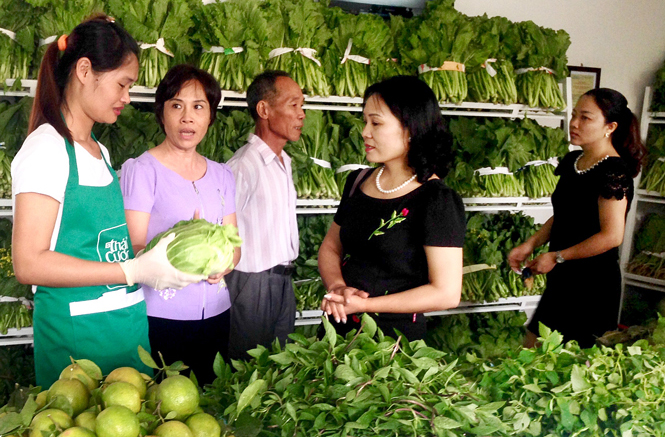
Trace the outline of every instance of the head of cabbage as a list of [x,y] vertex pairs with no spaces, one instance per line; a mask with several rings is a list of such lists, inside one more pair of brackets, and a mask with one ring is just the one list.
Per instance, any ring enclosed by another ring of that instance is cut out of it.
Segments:
[[154,247],[161,238],[174,233],[176,238],[167,245],[167,257],[171,265],[182,272],[207,276],[223,272],[228,268],[233,268],[233,260],[234,248],[240,246],[242,241],[238,234],[238,228],[232,225],[219,225],[211,223],[203,219],[193,219],[178,222],[171,228],[155,236],[148,244],[144,250],[147,251]]

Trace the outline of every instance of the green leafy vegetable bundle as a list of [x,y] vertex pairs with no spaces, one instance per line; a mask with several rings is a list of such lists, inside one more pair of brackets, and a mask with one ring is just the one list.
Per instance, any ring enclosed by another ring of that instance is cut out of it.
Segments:
[[297,216],[300,244],[300,249],[298,258],[294,262],[296,270],[293,276],[294,280],[309,279],[318,279],[320,275],[318,269],[318,252],[321,244],[333,221],[334,214],[324,214],[308,215],[306,214]]
[[665,63],[656,73],[654,83],[652,87],[652,97],[651,104],[649,110],[655,112],[665,112]]
[[187,273],[207,276],[223,272],[227,269],[233,267],[233,256],[235,247],[240,247],[241,243],[237,228],[232,225],[219,225],[211,223],[203,219],[194,219],[177,222],[172,228],[157,235],[149,242],[145,249],[147,251],[153,247],[164,237],[174,233],[176,238],[168,244],[167,255],[169,262],[178,270]]
[[360,114],[343,111],[337,111],[332,114],[333,122],[339,125],[340,132],[339,136],[340,140],[338,150],[332,155],[332,163],[335,170],[335,178],[340,194],[342,193],[345,185],[348,174],[361,166],[365,166],[369,164],[366,159],[364,147],[365,143],[362,133],[365,123]]
[[0,102],[0,142],[5,152],[9,157],[13,158],[16,154],[27,136],[28,124],[33,101],[33,97],[24,97],[16,103],[12,104],[6,101]]
[[326,75],[330,78],[332,92],[334,95],[355,97],[362,96],[368,86],[382,78],[384,68],[392,54],[393,48],[393,40],[389,25],[379,16],[371,14],[363,14],[355,15],[343,12],[340,8],[329,8],[326,15],[328,26],[332,31],[332,38],[324,56],[324,65],[326,69]]
[[659,193],[661,195],[665,196],[665,128],[659,125],[649,125],[646,147],[648,151],[647,162],[642,174],[639,187],[646,190]]
[[47,39],[51,41],[57,41],[58,37],[64,34],[68,34],[79,24],[94,13],[101,13],[104,9],[104,3],[100,0],[25,0],[35,6],[40,6],[43,8],[41,13],[38,18],[37,31],[37,36],[39,40],[38,48],[35,52],[35,66],[39,65],[48,46]]
[[137,84],[152,88],[157,86],[170,67],[176,64],[185,62],[192,53],[194,48],[192,43],[187,35],[193,24],[191,11],[188,2],[180,0],[136,0],[132,1],[118,0],[108,0],[109,13],[139,42],[142,47],[139,60],[139,75]]
[[199,67],[211,73],[219,82],[222,89],[243,92],[247,89],[253,78],[264,70],[264,61],[268,56],[267,45],[269,26],[261,9],[261,2],[257,0],[231,0],[223,2],[216,2],[203,5],[198,1],[194,14],[195,30],[192,38],[200,43],[203,49],[199,62]]
[[294,184],[299,198],[304,199],[318,198],[329,199],[337,199],[341,197],[330,162],[339,141],[339,126],[331,122],[330,114],[317,110],[308,110],[300,138],[297,142],[288,144],[285,150],[292,159],[292,168]]
[[157,122],[154,113],[139,110],[129,104],[122,112],[115,124],[96,124],[92,130],[99,141],[106,146],[109,152],[113,168],[118,170],[127,159],[137,157],[149,149],[160,144],[164,141],[165,136]]
[[[521,213],[511,214],[507,212],[500,212],[495,214],[473,213],[468,215],[464,249],[464,266],[488,265],[484,269],[464,274],[462,296],[462,301],[487,302],[495,301],[502,298],[541,294],[545,287],[545,275],[535,275],[533,286],[530,290],[525,286],[520,276],[513,272],[508,264],[507,258],[510,250],[528,239],[538,228],[532,218]],[[534,256],[547,251],[547,246],[536,249]]]
[[31,77],[32,60],[36,45],[35,36],[36,22],[40,14],[39,10],[23,0],[0,0],[0,48],[0,86],[5,87],[5,79],[26,79]]
[[331,33],[326,24],[324,16],[327,6],[321,3],[310,0],[266,0],[265,5],[265,18],[268,23],[268,45],[271,49],[266,65],[268,69],[288,71],[306,94],[311,95],[329,96],[331,92],[329,82],[319,59],[322,53],[329,44]]
[[645,217],[638,231],[635,235],[634,248],[634,255],[627,266],[627,271],[634,274],[660,279],[665,279],[665,217],[654,213],[650,213]]
[[249,133],[253,131],[254,127],[254,123],[247,110],[233,110],[231,111],[217,111],[217,116],[213,125],[209,127],[207,133],[201,142],[197,147],[197,151],[202,155],[216,162],[227,162],[239,148],[246,144]]
[[464,71],[464,65],[471,56],[471,43],[476,36],[471,20],[454,9],[450,0],[433,0],[427,3],[426,9],[420,17],[414,18],[409,21],[398,41],[398,45],[403,62],[407,65],[419,68],[420,78],[432,88],[437,98],[441,102],[459,103],[465,100],[467,96],[467,81]]
[[570,38],[567,32],[560,30],[556,31],[551,29],[540,27],[531,21],[525,21],[514,25],[513,35],[506,42],[512,49],[514,54],[513,63],[517,73],[516,83],[519,101],[532,107],[538,107],[560,109],[565,108],[565,100],[558,86],[557,80],[568,76],[566,52],[570,44]]

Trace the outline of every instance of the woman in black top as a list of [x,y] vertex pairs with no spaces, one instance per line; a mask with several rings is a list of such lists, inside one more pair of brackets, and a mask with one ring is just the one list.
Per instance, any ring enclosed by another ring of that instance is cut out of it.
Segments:
[[349,175],[339,208],[319,251],[319,269],[328,293],[322,303],[322,309],[334,318],[339,334],[359,326],[358,313],[366,312],[374,316],[379,327],[388,335],[394,335],[394,327],[411,340],[423,338],[426,331],[424,312],[456,307],[460,300],[462,280],[462,249],[465,230],[464,208],[460,197],[443,183],[450,164],[450,138],[443,121],[437,101],[431,89],[416,77],[398,76],[373,85],[367,89],[364,99],[364,117],[366,125],[363,131],[367,160],[381,165],[372,170],[359,170]]
[[645,150],[640,139],[637,119],[628,108],[626,98],[617,91],[602,88],[591,90],[581,97],[574,110],[570,125],[571,144],[580,146],[583,150],[571,152],[564,157],[556,171],[560,179],[552,196],[553,216],[529,240],[509,252],[509,264],[517,272],[536,247],[550,241],[550,251],[525,264],[536,274],[547,274],[548,286],[529,325],[525,345],[530,348],[535,342],[540,322],[562,333],[565,340],[577,340],[581,347],[592,347],[596,338],[608,330],[616,329],[621,296],[621,275],[618,260],[618,246],[622,243],[626,217],[633,195],[633,178],[639,173]]

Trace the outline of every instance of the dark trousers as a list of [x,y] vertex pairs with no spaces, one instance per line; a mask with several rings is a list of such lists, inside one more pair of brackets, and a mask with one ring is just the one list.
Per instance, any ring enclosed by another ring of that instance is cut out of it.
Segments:
[[276,338],[283,344],[288,340],[288,335],[294,331],[296,308],[295,296],[290,276],[267,272],[249,273],[234,270],[225,277],[232,301],[229,344],[229,355],[231,359],[249,359],[248,351],[259,345],[269,348]]
[[228,348],[230,309],[218,315],[207,319],[186,321],[166,319],[148,316],[149,330],[149,337],[153,358],[158,365],[162,364],[158,352],[161,352],[165,362],[168,365],[176,361],[181,361],[190,368],[181,374],[189,375],[189,370],[193,371],[200,385],[211,384],[215,378],[213,367],[214,360],[218,351],[228,363]]

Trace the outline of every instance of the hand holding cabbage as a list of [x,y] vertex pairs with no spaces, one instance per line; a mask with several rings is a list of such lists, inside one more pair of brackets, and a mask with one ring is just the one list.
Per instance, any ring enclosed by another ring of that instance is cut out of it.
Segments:
[[166,252],[168,260],[173,267],[185,273],[208,276],[222,273],[233,266],[234,249],[240,246],[242,241],[238,235],[237,227],[230,225],[217,225],[202,219],[193,219],[178,222],[172,228],[157,235],[151,240],[145,248],[146,252],[155,246],[162,238],[171,234],[175,234],[175,238],[168,245]]

